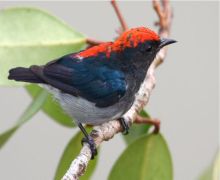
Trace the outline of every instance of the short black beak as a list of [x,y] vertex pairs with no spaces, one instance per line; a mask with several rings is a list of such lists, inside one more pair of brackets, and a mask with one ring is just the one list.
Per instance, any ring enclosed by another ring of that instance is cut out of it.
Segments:
[[160,41],[159,49],[161,49],[163,47],[176,42],[178,41],[172,39],[162,38]]

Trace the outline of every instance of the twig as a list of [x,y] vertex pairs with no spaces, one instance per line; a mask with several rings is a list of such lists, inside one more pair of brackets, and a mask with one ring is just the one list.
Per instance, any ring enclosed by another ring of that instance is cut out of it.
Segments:
[[[115,0],[111,0],[111,3],[113,7],[120,22],[122,30],[122,32],[127,30],[128,28],[128,27],[119,9]],[[121,35],[121,32],[117,32],[120,33]]]
[[[163,61],[166,55],[167,49],[163,48],[158,54],[148,70],[146,77],[140,88],[140,89],[136,95],[135,102],[129,110],[123,117],[130,125],[137,119],[138,112],[146,105],[149,99],[151,92],[155,85],[155,78],[154,74],[155,70]],[[78,180],[84,173],[89,162],[91,158],[91,152],[89,147],[87,143],[84,143],[79,155],[73,161],[68,170],[62,179],[63,180]],[[116,120],[103,124],[99,126],[95,126],[90,134],[93,138],[97,148],[103,141],[107,141],[111,139],[116,134],[122,131],[121,124]],[[159,27],[160,25],[159,33],[160,37],[164,38],[169,36],[170,31],[171,22],[172,18],[172,14],[168,0],[163,0],[163,9],[161,5],[154,0],[153,3],[155,10],[158,15],[159,19]]]
[[[123,34],[121,33],[125,31],[129,28],[128,27],[121,13],[115,0],[111,0],[111,3],[113,7],[120,22],[121,26],[121,28],[116,31],[118,35]],[[96,40],[94,39],[88,38],[87,37],[86,42],[89,46],[89,47],[101,44],[102,43],[104,42],[102,41]]]
[[[153,0],[153,6],[159,18],[159,21],[155,23],[155,24],[159,26],[159,33],[160,37],[166,38],[169,37],[170,33],[173,16],[173,12],[171,8],[168,0],[163,0],[162,3],[162,7],[161,4],[158,0]],[[157,68],[164,60],[167,52],[167,47],[164,47],[157,55],[157,61],[155,64]]]
[[139,115],[138,114],[134,122],[134,123],[139,124],[149,124],[154,126],[153,134],[154,133],[156,134],[159,133],[160,127],[160,120],[156,119],[146,118]]
[[94,39],[88,38],[87,37],[86,42],[89,46],[93,46],[98,45],[104,42],[102,41],[96,40]]

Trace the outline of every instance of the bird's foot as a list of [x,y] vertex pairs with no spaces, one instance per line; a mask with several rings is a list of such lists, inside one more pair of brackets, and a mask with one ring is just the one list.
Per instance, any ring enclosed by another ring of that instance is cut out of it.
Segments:
[[128,124],[123,117],[122,117],[118,119],[121,124],[123,128],[123,135],[127,135],[129,132],[129,125]]
[[91,151],[92,157],[91,155],[91,159],[95,159],[93,158],[97,155],[97,151],[95,143],[93,138],[89,135],[88,136],[83,138],[81,142],[83,144],[84,143],[88,143]]

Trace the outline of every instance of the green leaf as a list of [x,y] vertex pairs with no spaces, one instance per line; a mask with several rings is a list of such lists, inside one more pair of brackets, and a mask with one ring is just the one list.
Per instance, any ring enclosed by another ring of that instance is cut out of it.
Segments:
[[220,178],[220,151],[219,151],[216,156],[214,162],[212,162],[212,163],[202,174],[199,178],[199,180],[219,180]]
[[109,176],[108,180],[117,180],[121,179],[132,180],[136,179],[141,180],[172,180],[173,178],[172,162],[170,153],[166,143],[162,135],[158,134],[152,134],[150,135],[145,135],[141,137],[128,146],[127,148],[119,158],[115,164]]
[[150,114],[149,116],[148,112],[143,109],[139,114],[140,115],[143,117],[150,118]]
[[19,125],[20,125],[26,122],[39,111],[44,103],[48,96],[48,92],[45,90],[41,90],[40,92],[35,99],[31,103],[19,119],[18,124]]
[[46,99],[48,95],[48,94],[45,90],[41,90],[36,99],[32,101],[32,102],[25,111],[19,119],[15,125],[15,126],[5,132],[1,134],[0,135],[0,148],[4,147],[3,146],[10,138],[20,126],[26,122],[40,110]]
[[[51,94],[47,97],[47,98],[42,108],[44,109],[42,110],[54,120],[60,124],[61,124],[68,127],[74,127],[73,119],[65,113],[63,109],[61,107],[59,103],[54,100]],[[37,94],[44,89],[36,85],[29,85],[25,87],[27,88],[26,89],[33,98],[35,98]]]
[[216,158],[214,162],[213,171],[213,179],[215,180],[219,180],[220,178],[220,151],[218,151]]
[[12,128],[1,134],[0,135],[0,150],[4,145],[14,133],[18,128],[18,126],[16,126]]
[[213,180],[212,177],[213,170],[211,166],[207,168],[203,173],[199,179],[200,180]]
[[[133,124],[129,130],[129,134],[125,136],[123,136],[125,141],[127,144],[128,145],[137,139],[141,136],[148,133],[149,129],[150,129],[151,125],[141,124],[143,125],[139,124]],[[144,110],[143,109],[140,113],[141,116],[143,117],[150,118],[149,114]]]
[[61,21],[60,20],[41,10],[32,8],[13,8],[9,9],[4,9],[0,11],[0,22],[1,26],[0,31],[0,85],[22,85],[25,83],[10,81],[7,78],[9,69],[20,66],[24,67],[28,67],[34,64],[39,65],[44,64],[52,60],[69,53],[78,51],[82,49],[85,45],[85,38],[82,34],[77,32]]
[[[59,163],[58,167],[56,171],[55,178],[53,179],[58,180],[59,180],[63,177],[65,173],[68,169],[72,161],[79,153],[82,147],[81,142],[81,138],[82,140],[83,136],[81,132],[79,132],[72,138],[66,147]],[[90,161],[90,162],[87,168],[85,174],[79,179],[82,180],[89,180],[95,169],[97,162],[97,157],[95,157],[95,159]]]

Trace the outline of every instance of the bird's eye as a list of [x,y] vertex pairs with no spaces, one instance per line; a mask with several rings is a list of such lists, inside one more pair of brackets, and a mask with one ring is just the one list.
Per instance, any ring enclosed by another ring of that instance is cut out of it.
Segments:
[[146,51],[151,51],[152,50],[152,46],[150,44],[148,47],[147,45]]

